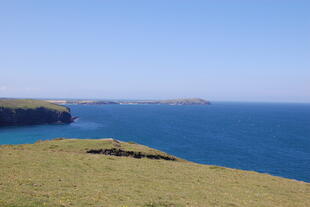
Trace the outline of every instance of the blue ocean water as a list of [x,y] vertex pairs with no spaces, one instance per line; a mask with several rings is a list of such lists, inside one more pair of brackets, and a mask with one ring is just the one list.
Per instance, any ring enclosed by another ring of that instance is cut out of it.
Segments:
[[78,121],[69,125],[47,125],[20,127],[10,127],[0,128],[0,144],[10,144],[33,143],[40,139],[44,140],[57,137],[78,138],[104,138],[111,137],[125,141],[132,141],[146,145],[194,162],[224,166],[267,173],[274,175],[310,182],[310,104],[282,104],[248,103],[215,103],[209,106],[180,106],[158,105],[70,105],[73,115],[81,117]]

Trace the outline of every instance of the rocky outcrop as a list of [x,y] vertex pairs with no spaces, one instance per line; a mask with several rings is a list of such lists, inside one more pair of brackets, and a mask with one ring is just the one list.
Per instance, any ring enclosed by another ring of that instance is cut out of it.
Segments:
[[100,154],[113,156],[117,156],[130,157],[139,159],[143,158],[154,159],[159,159],[175,161],[176,159],[175,157],[169,156],[165,156],[157,154],[148,154],[140,152],[130,151],[128,151],[120,149],[113,148],[111,149],[96,149],[88,150],[87,153],[96,154]]
[[0,126],[24,125],[44,124],[61,123],[71,123],[73,120],[69,109],[63,111],[50,109],[49,108],[41,107],[36,108],[32,109],[26,108],[12,108],[0,107]]

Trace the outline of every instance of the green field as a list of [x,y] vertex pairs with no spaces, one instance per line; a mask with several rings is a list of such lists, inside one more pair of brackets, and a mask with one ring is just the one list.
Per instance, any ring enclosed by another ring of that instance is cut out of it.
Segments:
[[121,157],[98,154],[90,154],[85,152],[92,149],[110,149],[114,148],[129,151],[139,152],[145,155],[159,155],[172,158],[174,157],[150,148],[133,143],[118,142],[111,139],[99,140],[60,139],[49,141],[44,141],[26,145],[0,145],[0,207],[35,207],[39,206],[58,207],[140,207],[186,207],[202,207],[215,206],[238,207],[310,207],[310,184],[303,182],[252,172],[207,165],[198,164],[179,159],[172,161],[150,159],[146,158],[138,159],[131,157]]
[[66,107],[58,105],[44,101],[40,100],[26,99],[0,99],[0,107],[14,109],[33,109],[42,108],[40,107],[46,108],[52,110],[69,112],[69,109]]

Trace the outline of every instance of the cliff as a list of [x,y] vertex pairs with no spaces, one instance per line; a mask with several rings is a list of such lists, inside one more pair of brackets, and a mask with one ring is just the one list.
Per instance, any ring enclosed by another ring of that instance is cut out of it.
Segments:
[[70,109],[64,106],[61,106],[43,101],[38,100],[22,99],[0,99],[0,126],[23,125],[45,124],[60,123],[72,123],[72,117],[70,111]]

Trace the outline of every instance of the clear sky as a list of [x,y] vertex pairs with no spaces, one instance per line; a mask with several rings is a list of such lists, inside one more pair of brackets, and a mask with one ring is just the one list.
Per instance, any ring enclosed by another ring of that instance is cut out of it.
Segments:
[[142,0],[138,1],[134,0],[36,0],[0,0],[0,97],[57,98],[158,99],[186,97],[200,97],[215,101],[235,101],[310,102],[310,0],[303,0]]

